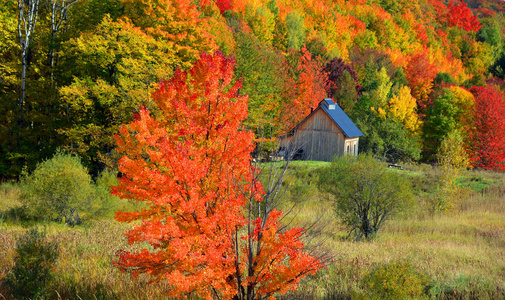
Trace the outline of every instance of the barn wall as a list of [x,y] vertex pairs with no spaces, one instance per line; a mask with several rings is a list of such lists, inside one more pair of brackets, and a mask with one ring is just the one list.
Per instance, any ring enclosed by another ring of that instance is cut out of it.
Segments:
[[303,148],[303,160],[331,161],[335,155],[341,156],[345,154],[354,155],[358,155],[358,150],[359,138],[346,138],[342,131],[322,109],[318,109],[315,113],[306,119],[296,130],[294,135],[284,136],[279,139],[279,148],[291,151],[296,151]]
[[288,136],[284,136],[280,138],[279,139],[279,147],[282,148],[286,148],[286,149],[290,147],[290,145],[292,145],[294,135],[290,135]]
[[295,148],[299,149],[303,149],[305,160],[330,161],[332,160],[334,155],[344,155],[345,136],[335,123],[331,120],[323,110],[319,109],[310,117],[297,128],[294,137]]

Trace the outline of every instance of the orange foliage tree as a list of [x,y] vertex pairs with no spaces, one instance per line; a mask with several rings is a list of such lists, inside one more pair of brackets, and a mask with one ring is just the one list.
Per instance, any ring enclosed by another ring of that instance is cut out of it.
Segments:
[[194,2],[190,0],[121,0],[124,5],[124,17],[130,19],[136,27],[140,27],[145,33],[153,37],[166,43],[168,48],[172,49],[180,59],[180,61],[176,61],[177,65],[186,68],[190,66],[197,59],[200,52],[216,49],[216,45],[208,31],[208,20],[202,17],[202,13]]
[[406,69],[406,75],[409,85],[412,89],[412,96],[417,99],[419,106],[423,111],[429,103],[429,98],[428,98],[433,86],[433,81],[438,71],[435,65],[430,62],[429,53],[429,49],[425,47],[424,49],[413,53],[408,62]]
[[132,212],[116,212],[116,220],[124,222],[138,221],[133,229],[125,233],[130,244],[147,242],[152,246],[150,250],[120,253],[116,264],[124,271],[131,272],[133,278],[143,273],[152,275],[155,281],[164,280],[170,284],[169,296],[179,297],[195,294],[209,300],[214,296],[220,299],[262,299],[296,288],[296,284],[304,275],[315,272],[322,266],[319,260],[305,253],[303,244],[300,240],[303,230],[298,228],[282,231],[279,219],[282,213],[272,208],[260,218],[251,208],[263,205],[268,193],[264,194],[260,183],[255,179],[257,170],[251,167],[250,152],[254,149],[253,134],[242,129],[242,123],[247,116],[247,96],[239,96],[240,81],[232,83],[234,60],[217,53],[213,55],[204,54],[188,72],[178,70],[172,79],[162,83],[153,96],[163,116],[157,120],[150,116],[147,109],[141,108],[133,122],[121,128],[116,138],[119,153],[123,155],[119,163],[121,175],[119,186],[114,187],[114,193],[121,197],[145,203],[143,210]]
[[323,66],[317,61],[312,59],[312,55],[311,54],[304,45],[301,50],[301,56],[299,60],[299,64],[297,70],[300,74],[296,83],[296,97],[291,101],[286,102],[282,110],[282,117],[281,117],[283,124],[287,130],[291,129],[310,113],[311,107],[317,107],[319,102],[327,96],[326,87],[328,80],[326,72],[323,71]]

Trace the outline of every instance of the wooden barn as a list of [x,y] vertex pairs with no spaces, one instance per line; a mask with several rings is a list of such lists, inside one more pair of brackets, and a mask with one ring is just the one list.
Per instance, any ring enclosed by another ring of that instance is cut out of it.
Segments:
[[285,136],[279,137],[280,152],[287,153],[294,153],[295,159],[325,161],[331,161],[335,155],[345,155],[343,154],[358,155],[358,150],[359,138],[363,134],[339,106],[330,99],[324,99],[309,115],[291,130]]

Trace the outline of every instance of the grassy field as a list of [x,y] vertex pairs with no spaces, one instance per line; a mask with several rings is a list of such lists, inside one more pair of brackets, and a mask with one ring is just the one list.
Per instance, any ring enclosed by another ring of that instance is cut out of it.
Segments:
[[[404,166],[405,170],[390,170],[394,172],[400,172],[411,179],[415,190],[416,202],[411,209],[389,221],[371,242],[354,242],[345,240],[346,231],[333,216],[331,200],[319,193],[316,186],[317,170],[326,163],[314,162],[295,162],[287,178],[292,184],[289,188],[295,190],[303,190],[305,197],[292,216],[292,224],[308,224],[321,217],[320,225],[324,225],[323,231],[313,242],[322,242],[317,251],[329,253],[327,267],[314,276],[304,279],[298,290],[281,297],[285,299],[349,299],[363,292],[362,280],[377,266],[393,262],[407,262],[415,269],[429,278],[427,296],[433,299],[505,299],[505,178],[503,174],[483,171],[466,171],[458,181],[464,192],[458,204],[458,210],[443,214],[434,212],[429,208],[436,184],[436,169],[426,165]],[[16,220],[14,211],[18,205],[19,186],[5,183],[0,186],[0,282],[4,279],[12,266],[16,237],[32,226],[38,226],[46,231],[50,239],[59,243],[60,255],[53,273],[55,277],[50,287],[53,299],[166,299],[162,293],[166,287],[162,284],[147,284],[149,279],[144,277],[133,280],[113,267],[112,262],[118,249],[130,249],[121,233],[129,227],[106,218],[91,221],[84,225],[73,227],[55,223],[38,223]],[[11,299],[4,286],[0,285],[0,299]]]

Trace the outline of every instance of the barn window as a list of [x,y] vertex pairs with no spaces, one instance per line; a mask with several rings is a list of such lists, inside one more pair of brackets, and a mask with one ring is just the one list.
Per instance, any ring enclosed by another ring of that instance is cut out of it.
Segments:
[[345,153],[349,154],[350,152],[350,146],[351,145],[347,144],[347,152]]

